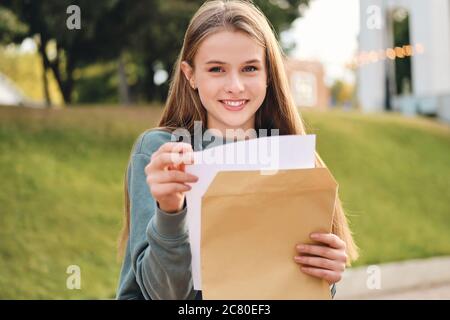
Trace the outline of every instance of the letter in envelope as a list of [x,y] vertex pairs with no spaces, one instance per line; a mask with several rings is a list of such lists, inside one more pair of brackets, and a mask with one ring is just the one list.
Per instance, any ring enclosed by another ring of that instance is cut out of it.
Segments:
[[327,168],[278,170],[274,175],[262,175],[260,171],[222,171],[217,174],[202,199],[201,226],[201,259],[202,291],[204,299],[331,299],[329,286],[326,281],[304,274],[293,258],[296,254],[295,245],[299,243],[313,243],[308,236],[313,232],[331,232],[338,185]]

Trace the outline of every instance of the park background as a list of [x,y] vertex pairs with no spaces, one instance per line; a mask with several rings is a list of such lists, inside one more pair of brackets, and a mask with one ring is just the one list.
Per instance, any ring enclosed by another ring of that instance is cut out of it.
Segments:
[[[163,0],[48,1],[4,0],[0,7],[0,299],[109,299],[114,297],[120,269],[116,254],[117,240],[123,217],[123,178],[132,144],[141,132],[156,125],[162,111],[170,77],[189,19],[203,1]],[[450,255],[450,144],[449,109],[450,81],[441,85],[442,77],[450,76],[450,44],[444,37],[450,33],[450,5],[448,0],[432,0],[425,9],[414,1],[290,0],[254,0],[271,21],[287,57],[286,66],[294,95],[309,132],[317,135],[317,149],[339,183],[340,194],[362,256],[354,266]],[[68,269],[73,264],[81,269],[81,288],[72,290],[67,287]],[[80,29],[67,21],[75,11],[68,11],[69,5],[77,5],[80,11]],[[443,37],[420,37],[438,32]]]

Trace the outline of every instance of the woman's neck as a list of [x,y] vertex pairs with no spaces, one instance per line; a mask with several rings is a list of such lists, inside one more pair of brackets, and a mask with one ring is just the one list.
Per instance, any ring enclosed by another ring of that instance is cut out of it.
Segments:
[[246,121],[238,127],[230,127],[226,125],[223,121],[219,121],[215,118],[209,114],[208,115],[206,127],[211,135],[221,137],[223,140],[232,141],[246,140],[250,139],[257,138],[258,134],[255,129],[255,115]]
[[208,128],[208,130],[212,136],[216,136],[221,138],[225,140],[237,141],[242,140],[246,140],[256,138],[259,136],[254,128],[243,129],[241,128],[236,129],[232,129],[228,128],[226,129]]

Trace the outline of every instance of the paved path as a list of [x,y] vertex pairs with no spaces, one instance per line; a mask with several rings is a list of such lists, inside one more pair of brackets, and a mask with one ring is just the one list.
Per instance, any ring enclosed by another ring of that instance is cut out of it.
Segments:
[[450,257],[434,257],[436,258],[421,259],[368,266],[347,269],[344,274],[342,279],[337,285],[336,299],[450,299]]
[[373,299],[398,300],[398,299],[405,300],[415,300],[419,299],[424,300],[442,300],[440,299],[450,300],[450,283],[448,284],[440,285],[436,286],[426,287],[417,288],[399,292],[394,292],[383,295],[377,297],[373,297]]

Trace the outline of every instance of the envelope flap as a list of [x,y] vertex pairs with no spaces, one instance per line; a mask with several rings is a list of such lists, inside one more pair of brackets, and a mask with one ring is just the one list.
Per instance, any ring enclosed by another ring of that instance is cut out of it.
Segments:
[[300,191],[323,189],[335,189],[338,185],[336,181],[327,168],[313,168],[309,169],[291,169],[279,170],[274,174],[265,175],[258,170],[234,171],[221,171],[217,173],[203,197],[233,195],[248,194],[265,192],[269,193],[276,192],[284,192],[288,189]]

